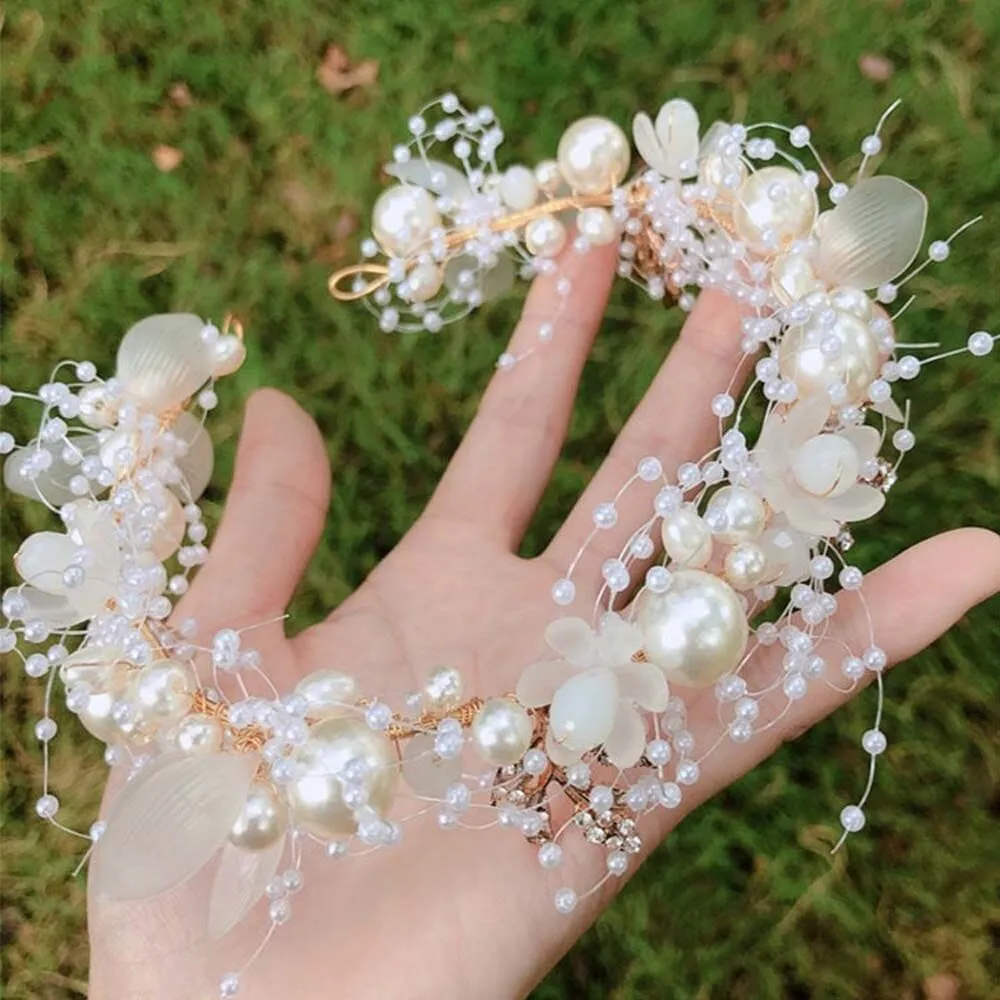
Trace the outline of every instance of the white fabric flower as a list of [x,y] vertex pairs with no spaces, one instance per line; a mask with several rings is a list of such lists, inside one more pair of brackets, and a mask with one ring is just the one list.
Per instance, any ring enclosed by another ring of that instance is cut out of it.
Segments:
[[526,707],[549,706],[549,727],[546,739],[546,752],[555,764],[568,767],[589,750],[602,748],[610,761],[619,768],[633,767],[642,755],[646,742],[646,727],[637,707],[654,713],[665,710],[669,693],[664,675],[654,664],[632,661],[643,645],[640,630],[615,614],[607,614],[596,632],[581,618],[562,618],[551,623],[545,631],[546,642],[560,657],[535,663],[523,672],[516,688],[517,699]]
[[675,99],[665,103],[661,108],[654,124],[647,113],[640,112],[633,119],[633,138],[638,151],[647,165],[664,177],[679,180],[696,176],[698,169],[699,147],[699,117],[694,107],[684,99]]
[[766,419],[754,452],[761,475],[761,492],[774,511],[785,514],[791,526],[804,534],[825,537],[835,535],[844,523],[867,519],[879,511],[885,503],[885,495],[879,490],[858,480],[865,463],[876,456],[880,445],[880,435],[876,429],[868,426],[853,427],[831,432],[823,432],[831,409],[827,400],[816,398],[796,403],[785,415],[774,411]]
[[[123,555],[119,548],[113,512],[110,505],[91,502],[79,502],[71,506],[66,533],[38,532],[28,537],[14,556],[15,567],[25,583],[18,591],[27,604],[24,620],[41,619],[52,629],[70,627],[98,615],[118,591]],[[82,565],[85,575],[79,586],[67,586],[63,574],[73,565]]]

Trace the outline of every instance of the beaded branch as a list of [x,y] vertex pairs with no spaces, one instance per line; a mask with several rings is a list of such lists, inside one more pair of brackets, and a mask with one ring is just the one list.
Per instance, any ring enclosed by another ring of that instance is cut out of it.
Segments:
[[[555,888],[554,905],[562,913],[629,868],[643,847],[645,814],[678,807],[708,757],[726,743],[744,744],[772,728],[817,685],[847,693],[872,674],[878,689],[874,725],[861,737],[869,772],[860,797],[841,811],[842,841],[860,828],[885,738],[880,726],[886,656],[873,633],[855,650],[833,636],[839,608],[832,582],[864,601],[863,572],[847,560],[853,525],[878,513],[915,438],[901,391],[932,359],[900,354],[892,309],[906,280],[949,254],[951,238],[932,241],[919,264],[927,211],[925,196],[901,179],[872,173],[887,113],[861,145],[862,161],[851,183],[836,181],[815,152],[806,126],[715,124],[702,135],[694,107],[678,99],[634,120],[633,136],[645,166],[630,177],[631,143],[616,123],[592,115],[568,127],[552,161],[500,169],[495,157],[504,135],[490,108],[469,111],[448,94],[409,120],[410,141],[397,147],[387,171],[397,181],[377,199],[362,262],[330,277],[334,298],[364,301],[384,331],[436,331],[506,290],[516,277],[553,276],[562,310],[574,293],[559,256],[617,243],[619,275],[689,311],[699,289],[721,290],[743,306],[741,349],[754,374],[743,395],[719,394],[710,403],[720,429],[716,448],[670,471],[654,456],[636,456],[635,473],[593,513],[593,529],[550,592],[557,611],[543,634],[549,655],[524,667],[514,692],[466,692],[460,666],[435,666],[419,692],[367,692],[355,677],[327,668],[306,676],[291,692],[275,691],[247,630],[221,629],[200,646],[194,621],[172,622],[173,606],[210,553],[198,500],[212,475],[213,450],[202,421],[217,403],[215,381],[240,367],[246,352],[239,324],[216,326],[188,313],[149,317],[125,333],[113,377],[102,380],[91,362],[62,362],[35,394],[0,387],[0,405],[31,398],[43,406],[37,437],[24,444],[0,434],[6,488],[47,505],[64,529],[30,535],[14,557],[23,582],[3,595],[0,651],[19,655],[29,675],[45,680],[45,712],[35,727],[46,765],[38,814],[63,830],[48,779],[48,748],[58,729],[49,711],[58,685],[83,726],[106,744],[106,761],[130,777],[106,817],[91,828],[91,892],[110,900],[141,899],[167,890],[212,865],[208,934],[225,936],[266,898],[270,927],[247,967],[290,914],[314,845],[337,858],[397,844],[406,821],[433,812],[441,829],[503,827],[533,844],[542,869],[558,869],[566,837],[581,837],[605,856],[605,874],[593,886]],[[618,527],[630,532],[618,555],[602,563],[603,584],[592,606],[578,590],[577,567],[597,536]],[[718,710],[714,733],[688,729],[687,696],[699,689],[713,690]],[[640,524],[618,525],[621,497],[644,490],[649,502]],[[978,330],[962,350],[989,355],[997,337]],[[221,977],[220,996],[235,996],[245,969]],[[554,339],[555,314],[537,324],[538,345]],[[498,361],[509,370],[536,348]]]

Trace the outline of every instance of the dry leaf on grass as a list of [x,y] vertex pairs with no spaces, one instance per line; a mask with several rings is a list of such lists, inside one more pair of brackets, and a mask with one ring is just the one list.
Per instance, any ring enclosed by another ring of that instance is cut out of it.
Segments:
[[339,94],[355,88],[369,86],[375,83],[378,77],[379,65],[377,60],[365,60],[355,65],[341,46],[334,44],[328,47],[321,63],[316,72],[317,80],[324,89],[333,94]]
[[939,973],[926,978],[923,983],[923,993],[926,1000],[957,1000],[960,990],[960,982],[956,977],[948,973]]
[[151,152],[152,159],[157,169],[163,172],[170,172],[177,168],[182,162],[184,158],[184,154],[181,150],[171,146],[160,144]]
[[193,103],[192,96],[188,86],[185,82],[181,81],[172,85],[169,90],[169,97],[171,101],[175,106],[183,108],[191,107]]
[[866,79],[877,82],[886,82],[894,75],[895,67],[891,60],[884,56],[873,53],[866,53],[861,56],[858,61],[860,72]]

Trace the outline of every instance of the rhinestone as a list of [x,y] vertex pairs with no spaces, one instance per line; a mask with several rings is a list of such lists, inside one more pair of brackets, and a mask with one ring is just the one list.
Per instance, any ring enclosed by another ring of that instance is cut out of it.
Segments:
[[593,826],[586,831],[585,838],[591,843],[596,844],[600,844],[604,842],[606,838],[606,834],[604,830],[599,827]]

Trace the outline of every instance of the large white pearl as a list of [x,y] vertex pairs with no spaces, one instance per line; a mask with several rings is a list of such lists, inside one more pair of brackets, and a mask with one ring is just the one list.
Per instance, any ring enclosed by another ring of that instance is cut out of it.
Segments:
[[425,302],[434,297],[441,288],[444,278],[442,269],[434,263],[426,262],[417,265],[407,273],[408,299],[416,302]]
[[525,244],[528,250],[532,255],[545,258],[550,258],[560,254],[566,243],[567,235],[565,227],[561,221],[554,216],[544,215],[531,221],[525,228]]
[[712,552],[712,534],[707,525],[692,506],[686,504],[673,514],[666,517],[662,525],[662,536],[665,550],[672,560],[679,565],[701,568],[709,562]]
[[534,175],[540,189],[547,194],[554,195],[563,183],[563,179],[558,163],[554,160],[549,159],[540,162],[535,166]]
[[768,571],[767,558],[762,548],[754,542],[741,542],[730,549],[725,556],[724,565],[725,574],[728,581],[735,589],[742,591],[752,589],[764,581]]
[[[779,346],[778,358],[781,375],[795,382],[800,396],[826,394],[832,384],[844,385],[849,403],[862,399],[881,368],[878,344],[867,323],[852,313],[836,309],[833,324],[821,322],[824,311],[818,308],[804,324],[789,328]],[[825,340],[829,345],[834,340],[840,345],[836,353],[824,352],[821,346]]]
[[270,784],[256,783],[251,787],[244,805],[229,834],[229,839],[235,846],[249,850],[261,850],[269,846],[285,834],[288,824],[288,807]]
[[193,680],[187,667],[173,659],[154,662],[141,669],[132,683],[131,699],[144,718],[152,720],[167,720],[180,718],[190,709],[193,698]]
[[397,257],[405,257],[427,239],[432,231],[441,225],[441,217],[433,197],[423,188],[410,185],[395,185],[384,191],[374,205],[372,226],[375,239],[387,254]]
[[522,165],[515,165],[505,171],[500,184],[500,194],[507,207],[514,211],[522,211],[531,208],[537,199],[539,186],[533,171]]
[[398,777],[398,767],[392,743],[387,737],[370,729],[361,718],[352,715],[327,719],[314,726],[310,736],[300,749],[298,758],[303,770],[302,776],[286,785],[289,803],[295,823],[321,838],[333,838],[353,834],[358,827],[352,810],[343,800],[343,781],[339,776],[350,761],[358,760],[367,766],[368,805],[383,816],[392,804]]
[[213,364],[213,375],[218,378],[230,375],[237,371],[245,361],[247,352],[246,347],[241,337],[234,335],[225,335],[218,338],[212,346]]
[[460,673],[456,668],[449,666],[444,666],[434,669],[423,688],[423,702],[426,708],[435,711],[444,711],[454,708],[461,702],[463,691],[463,681]]
[[551,732],[555,741],[570,750],[582,752],[599,744],[606,740],[614,725],[619,703],[619,688],[614,672],[606,668],[598,668],[575,675],[563,684],[556,692],[550,707],[549,719]]
[[305,699],[308,706],[306,715],[312,718],[319,719],[343,713],[345,707],[351,705],[357,699],[357,683],[353,677],[333,669],[322,669],[309,674],[296,685],[295,693]]
[[802,489],[815,497],[832,498],[842,495],[857,483],[861,465],[859,453],[849,440],[836,434],[821,434],[806,441],[796,452],[792,460],[792,471],[795,480]]
[[806,186],[797,172],[787,167],[771,166],[760,169],[749,175],[740,187],[733,209],[733,220],[739,236],[753,249],[759,251],[774,250],[809,233],[816,218],[818,203],[815,192]]
[[191,754],[213,753],[221,747],[223,737],[223,727],[218,719],[206,715],[194,714],[182,719],[176,728],[173,739],[177,749],[184,753]]
[[649,660],[661,667],[669,681],[688,686],[704,686],[712,684],[739,664],[748,639],[748,624],[738,595],[727,583],[700,570],[680,570],[673,574],[670,586],[663,594],[645,590],[638,599],[635,619],[643,634],[643,647]]
[[712,497],[708,509],[722,514],[726,520],[725,528],[714,532],[716,538],[724,543],[731,544],[752,540],[758,537],[764,529],[766,521],[766,512],[763,501],[755,492],[743,486],[725,486]]
[[835,289],[830,293],[830,302],[835,308],[852,314],[864,321],[870,321],[874,314],[873,304],[867,293],[860,289],[843,286]]
[[499,767],[517,763],[530,746],[534,727],[531,718],[522,706],[507,698],[494,698],[487,701],[475,716],[471,728],[472,739],[479,754],[488,762]]
[[85,646],[72,654],[60,665],[59,676],[67,688],[79,684],[85,684],[91,692],[84,707],[76,713],[83,726],[95,737],[106,743],[111,742],[121,734],[112,716],[113,708],[124,694],[128,683],[128,666],[120,660],[121,651],[113,647]]
[[557,158],[562,176],[575,194],[601,194],[609,191],[621,181],[627,173],[631,157],[629,140],[619,126],[608,119],[598,116],[589,116],[578,120],[566,129],[558,145]]
[[588,207],[579,212],[577,216],[577,229],[592,245],[597,246],[607,245],[614,241],[617,235],[617,227],[609,212],[601,207]]
[[822,284],[816,276],[814,270],[804,254],[797,252],[790,252],[781,256],[772,267],[772,288],[775,294],[783,304],[788,305],[804,298],[811,293],[822,288]]

